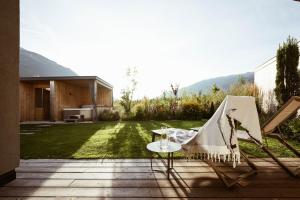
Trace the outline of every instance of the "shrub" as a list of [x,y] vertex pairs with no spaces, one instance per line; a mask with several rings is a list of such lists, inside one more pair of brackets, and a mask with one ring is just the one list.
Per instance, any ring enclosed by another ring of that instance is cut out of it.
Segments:
[[300,119],[299,117],[290,120],[285,123],[280,127],[282,132],[284,135],[286,137],[290,139],[300,141]]
[[99,115],[98,119],[101,121],[116,121],[120,120],[120,116],[119,112],[115,110],[106,109],[104,110],[103,111],[99,113]]
[[143,100],[136,101],[134,106],[133,108],[133,112],[132,119],[139,120],[146,120],[151,119],[151,114],[149,110],[150,110],[150,103],[148,99],[146,98],[141,99]]
[[135,108],[135,114],[134,118],[137,120],[144,120],[146,119],[146,115],[145,110],[142,105],[137,105]]
[[156,100],[154,104],[151,105],[151,109],[150,110],[152,111],[151,116],[152,119],[163,120],[173,119],[172,118],[173,115],[171,110],[169,106],[165,103],[167,102],[161,101]]
[[251,96],[258,97],[258,89],[255,85],[255,84],[248,82],[242,79],[241,79],[237,81],[232,85],[231,85],[228,91],[228,94],[238,96]]
[[210,109],[211,103],[213,99],[212,97],[215,95],[204,95],[200,98],[198,98],[198,101],[200,105],[200,110],[199,117],[202,118],[210,118],[211,116]]
[[192,119],[194,120],[199,119],[201,118],[200,114],[201,116],[200,104],[196,101],[186,101],[181,104],[181,111],[182,119]]

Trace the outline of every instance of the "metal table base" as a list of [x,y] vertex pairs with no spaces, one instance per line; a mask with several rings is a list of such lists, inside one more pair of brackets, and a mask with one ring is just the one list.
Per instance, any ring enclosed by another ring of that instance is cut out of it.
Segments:
[[[173,168],[173,157],[174,159],[173,155],[174,153],[172,152],[170,153],[168,153],[167,160],[167,169],[166,171],[168,180],[170,177],[170,172]],[[154,171],[161,171],[159,170],[154,170],[153,167],[153,154],[152,152],[150,160],[151,166],[151,170]],[[162,159],[163,159],[159,154],[158,154],[161,160]]]

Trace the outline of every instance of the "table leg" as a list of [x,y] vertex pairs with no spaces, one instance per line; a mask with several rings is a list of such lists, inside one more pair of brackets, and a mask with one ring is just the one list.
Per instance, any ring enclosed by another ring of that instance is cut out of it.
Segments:
[[171,168],[173,168],[173,151],[171,154]]
[[171,170],[170,165],[170,153],[168,153],[168,159],[167,172],[167,177],[169,180],[170,168]]
[[150,161],[151,165],[151,170],[153,171],[152,161],[153,159],[153,154],[151,153]]
[[155,140],[155,133],[152,132],[152,142],[156,141]]

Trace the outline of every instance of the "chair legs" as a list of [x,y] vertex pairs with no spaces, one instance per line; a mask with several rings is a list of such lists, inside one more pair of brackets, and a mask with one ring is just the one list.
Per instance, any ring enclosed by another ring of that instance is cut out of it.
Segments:
[[299,170],[295,169],[297,170],[295,171],[292,170],[288,167],[275,156],[268,148],[263,145],[262,144],[261,149],[269,155],[283,170],[291,176],[295,178],[299,178]]
[[251,170],[245,173],[241,174],[236,178],[232,178],[221,171],[215,166],[213,162],[207,161],[207,162],[213,169],[222,182],[228,187],[226,188],[230,188],[236,185],[242,186],[244,187],[248,185],[247,181],[245,180],[249,177],[257,174],[257,168],[253,162],[249,160],[247,156],[243,153],[245,152],[240,151],[241,155],[244,159],[251,169]]
[[[256,144],[258,146],[274,160],[280,167],[286,171],[289,175],[293,177],[298,178],[300,177],[300,171],[298,168],[294,171],[292,170],[276,157],[265,145],[257,141],[241,139],[242,141],[246,141],[247,142]],[[266,136],[269,137],[270,137],[278,140],[294,153],[296,155],[299,157],[300,157],[300,153],[294,148],[290,145],[282,138],[279,135],[275,134],[270,134]]]

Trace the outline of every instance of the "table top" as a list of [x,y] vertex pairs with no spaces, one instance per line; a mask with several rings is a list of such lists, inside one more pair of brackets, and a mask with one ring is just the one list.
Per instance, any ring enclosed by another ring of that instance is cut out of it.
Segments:
[[[156,130],[151,130],[153,134],[154,133],[158,135],[162,135],[161,134],[163,130],[161,129],[154,129]],[[186,129],[172,128],[167,128],[166,131],[179,130],[186,131]]]
[[147,149],[153,152],[165,152],[170,153],[178,151],[181,149],[181,145],[177,143],[172,142],[168,142],[168,145],[166,149],[162,149],[160,145],[160,142],[162,141],[157,141],[155,142],[150,143],[147,145]]

